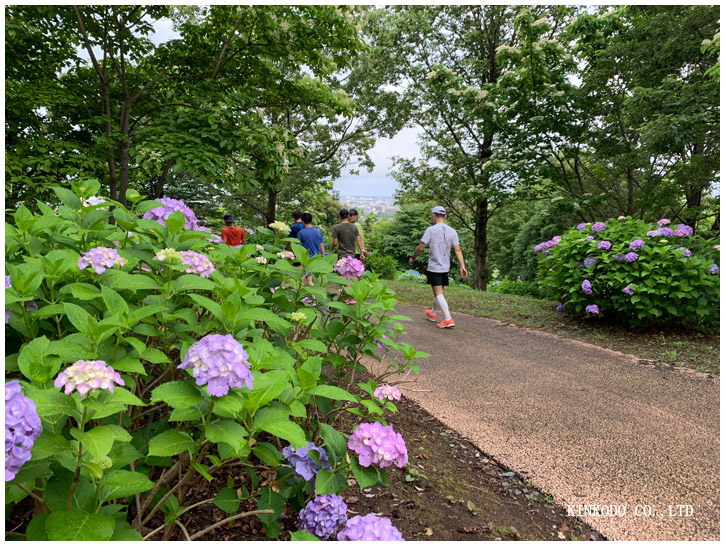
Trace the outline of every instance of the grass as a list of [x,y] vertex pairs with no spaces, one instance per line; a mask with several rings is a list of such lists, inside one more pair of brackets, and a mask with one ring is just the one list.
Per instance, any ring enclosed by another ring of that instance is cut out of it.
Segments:
[[[633,331],[624,327],[601,323],[596,320],[588,320],[555,312],[556,302],[505,294],[493,294],[450,286],[445,288],[445,295],[451,309],[463,313],[490,318],[521,327],[540,330],[610,349],[634,355],[643,360],[651,361],[663,366],[685,367],[704,372],[719,374],[720,354],[719,350],[720,338],[718,328],[708,333],[684,329],[668,331]],[[433,295],[428,285],[405,281],[391,281],[383,281],[400,297],[414,305],[429,306]]]

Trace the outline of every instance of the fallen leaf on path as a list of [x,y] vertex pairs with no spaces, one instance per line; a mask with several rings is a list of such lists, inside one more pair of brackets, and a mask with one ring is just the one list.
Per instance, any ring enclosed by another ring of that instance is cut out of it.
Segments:
[[433,532],[432,528],[426,528],[424,534],[427,536],[432,536]]

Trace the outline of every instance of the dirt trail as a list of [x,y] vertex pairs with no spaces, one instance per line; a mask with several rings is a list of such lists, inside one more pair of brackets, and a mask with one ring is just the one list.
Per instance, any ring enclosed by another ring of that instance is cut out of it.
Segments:
[[441,331],[425,318],[422,308],[399,304],[397,311],[414,319],[405,325],[408,332],[402,340],[433,356],[419,361],[422,370],[417,383],[402,391],[436,417],[474,442],[483,451],[530,479],[563,506],[574,505],[584,514],[587,505],[617,505],[616,515],[586,516],[580,518],[613,540],[714,540],[719,538],[719,378],[685,370],[664,370],[638,363],[635,357],[540,332],[524,330],[489,319],[454,313],[456,328]]

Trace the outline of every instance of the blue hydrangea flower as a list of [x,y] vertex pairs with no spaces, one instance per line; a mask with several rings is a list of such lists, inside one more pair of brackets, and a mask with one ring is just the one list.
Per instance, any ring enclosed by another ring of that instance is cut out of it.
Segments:
[[673,232],[675,236],[684,237],[692,236],[694,232],[693,228],[689,226],[683,224],[679,224],[677,229]]
[[355,516],[347,521],[344,528],[337,534],[337,541],[404,541],[401,533],[398,529],[394,527],[390,519],[377,516],[373,514],[368,514],[364,516]]
[[710,273],[714,275],[719,273],[719,270],[717,264],[713,264],[708,270]]
[[639,257],[637,253],[633,252],[630,252],[624,255],[624,259],[627,263],[631,263],[638,260]]
[[636,239],[629,244],[629,248],[632,250],[637,250],[644,246],[645,242],[644,241],[640,239]]
[[593,304],[586,307],[586,312],[592,314],[599,314],[599,309],[597,305],[595,304]]
[[586,278],[582,283],[582,289],[585,294],[590,295],[592,294],[592,290],[590,281]]
[[633,284],[629,284],[622,290],[630,296],[635,294],[634,288],[637,286]]
[[83,254],[78,260],[78,267],[82,270],[91,266],[97,274],[101,274],[107,269],[117,265],[123,266],[127,262],[120,256],[116,250],[106,247],[95,247]]
[[610,241],[600,241],[596,247],[600,250],[609,250],[612,246]]
[[561,305],[557,305],[556,310],[558,312],[564,312],[566,309],[566,304],[559,304]]
[[584,266],[587,267],[593,266],[598,260],[598,258],[592,257],[588,257],[587,259],[586,257],[583,263]]
[[320,465],[309,455],[309,451],[315,450],[319,455],[320,462],[325,470],[332,470],[326,453],[323,449],[308,441],[307,446],[295,450],[291,445],[283,448],[282,453],[298,475],[308,481],[313,481],[320,469]]
[[659,228],[658,233],[659,231],[659,235],[666,237],[670,237],[674,235],[674,231],[670,228],[666,226],[662,226],[664,227]]
[[5,384],[5,482],[12,481],[24,464],[31,459],[31,450],[35,441],[42,431],[42,425],[36,409],[35,403],[23,394],[19,381],[13,380]]
[[605,231],[606,227],[605,223],[601,222],[594,223],[591,229],[592,232],[600,232]]
[[181,211],[186,220],[185,225],[185,229],[192,230],[198,230],[198,222],[195,213],[185,204],[183,200],[179,200],[168,198],[159,198],[154,200],[163,204],[162,205],[148,211],[143,215],[143,219],[148,219],[156,221],[162,225],[166,226],[165,220],[175,211]]
[[212,334],[204,337],[190,347],[179,369],[191,369],[197,385],[206,385],[210,395],[220,397],[226,395],[230,388],[240,388],[246,385],[248,389],[252,389],[253,378],[250,371],[250,365],[247,354],[242,345],[231,335],[224,335]]
[[306,531],[314,535],[323,540],[327,539],[347,521],[347,505],[340,496],[334,495],[321,495],[316,497],[307,504],[299,513],[298,528]]

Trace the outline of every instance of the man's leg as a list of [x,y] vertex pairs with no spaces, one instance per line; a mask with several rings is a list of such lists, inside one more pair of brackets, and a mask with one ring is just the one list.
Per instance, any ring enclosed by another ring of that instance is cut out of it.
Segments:
[[451,317],[447,303],[443,294],[443,286],[434,286],[435,301],[438,307],[442,311],[444,316],[444,320],[452,319]]
[[432,314],[436,315],[437,303],[437,296],[441,294],[442,294],[442,286],[433,286],[432,284],[431,288],[432,288],[434,298],[433,303],[431,310]]

